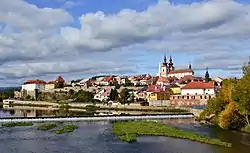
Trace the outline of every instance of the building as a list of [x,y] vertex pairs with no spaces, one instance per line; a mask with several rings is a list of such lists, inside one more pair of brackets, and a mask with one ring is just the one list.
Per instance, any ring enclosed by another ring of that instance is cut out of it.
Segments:
[[172,93],[170,89],[165,86],[155,85],[150,86],[146,91],[147,93],[147,101],[149,104],[149,106],[163,106],[170,105],[170,100],[169,102],[170,96],[171,92]]
[[184,106],[202,106],[206,105],[208,100],[214,97],[215,97],[215,89],[214,82],[212,81],[208,82],[194,81],[195,82],[190,82],[182,88],[181,89],[181,94],[175,95],[171,95],[170,97],[170,101],[171,105]]
[[29,95],[30,96],[34,98],[35,100],[37,97],[37,95],[38,93],[44,91],[42,90],[46,90],[45,89],[46,82],[42,80],[38,80],[38,79],[36,80],[29,80],[25,82],[22,86],[21,93],[22,97],[25,97]]
[[45,85],[45,90],[50,90],[55,89],[56,82],[54,81],[50,81],[46,83],[48,84]]
[[107,89],[102,88],[101,90],[97,92],[94,96],[94,99],[102,101],[107,101],[109,99],[111,91],[112,88],[105,88]]
[[191,82],[184,86],[181,90],[181,95],[206,95],[206,94],[210,95],[214,95],[215,93],[215,88],[214,83],[213,81],[207,82],[209,83],[198,81],[193,81],[195,82]]
[[101,85],[108,86],[112,83],[113,83],[113,79],[115,79],[111,76],[105,76],[100,82],[99,84]]
[[161,86],[165,85],[169,85],[170,83],[169,79],[161,76],[159,76],[156,83],[158,85],[163,85]]
[[167,59],[165,55],[164,58],[164,60],[162,64],[159,64],[159,69],[158,76],[165,77],[165,78],[168,77],[175,77],[179,79],[180,79],[185,76],[188,75],[194,76],[192,75],[194,75],[194,71],[193,71],[190,63],[189,66],[187,69],[180,69],[176,70],[174,66],[174,65],[171,55],[170,58],[169,63],[167,63]]

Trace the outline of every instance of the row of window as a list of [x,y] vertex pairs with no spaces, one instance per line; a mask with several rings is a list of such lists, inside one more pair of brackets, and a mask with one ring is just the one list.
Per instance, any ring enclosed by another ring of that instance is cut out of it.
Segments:
[[[186,96],[186,99],[203,99],[203,96],[197,97],[199,96]],[[175,98],[180,99],[185,99],[185,96],[176,96],[178,97],[174,96],[173,95],[173,99],[177,99]],[[204,99],[211,99],[212,98],[211,95],[207,96],[205,94]]]

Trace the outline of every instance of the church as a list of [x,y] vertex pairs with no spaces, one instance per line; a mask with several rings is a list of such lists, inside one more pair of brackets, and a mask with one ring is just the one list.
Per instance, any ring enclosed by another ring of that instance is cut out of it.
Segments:
[[162,64],[159,64],[159,71],[157,75],[158,76],[166,78],[171,77],[175,77],[179,79],[183,78],[185,76],[192,76],[194,75],[194,71],[193,71],[190,63],[187,69],[177,69],[177,70],[175,69],[173,61],[171,56],[170,55],[169,64],[167,61],[166,55],[164,55],[164,60]]

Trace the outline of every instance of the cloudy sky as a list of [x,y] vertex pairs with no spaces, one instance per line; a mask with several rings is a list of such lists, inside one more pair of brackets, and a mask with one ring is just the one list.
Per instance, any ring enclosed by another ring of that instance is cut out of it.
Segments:
[[62,75],[67,80],[89,77],[89,76],[103,74],[119,74],[124,75],[144,73],[149,73],[156,76],[158,64],[162,61],[164,54],[168,55],[172,55],[176,68],[187,68],[189,63],[193,65],[196,75],[203,76],[205,68],[208,67],[211,75],[216,76],[228,77],[241,75],[241,67],[243,63],[247,61],[250,51],[250,0],[208,0],[204,1],[198,0],[104,0],[1,0],[0,7],[0,86],[7,86],[18,85],[29,79],[44,79],[45,81],[54,80],[58,75]]

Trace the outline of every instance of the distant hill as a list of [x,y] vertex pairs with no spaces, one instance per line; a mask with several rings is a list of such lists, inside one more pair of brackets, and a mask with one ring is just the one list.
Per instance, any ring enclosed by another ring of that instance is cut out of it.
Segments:
[[20,90],[22,88],[19,86],[15,87],[0,87],[0,92],[14,90]]

